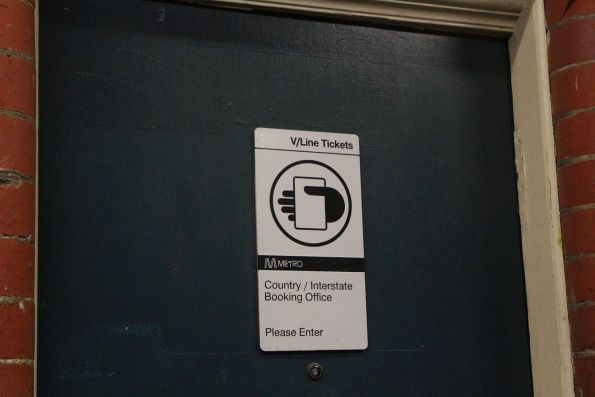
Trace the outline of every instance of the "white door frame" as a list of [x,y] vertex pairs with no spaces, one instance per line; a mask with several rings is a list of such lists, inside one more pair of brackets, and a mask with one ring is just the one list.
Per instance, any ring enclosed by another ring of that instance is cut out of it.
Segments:
[[547,59],[546,31],[543,0],[281,0],[183,0],[187,2],[230,8],[277,10],[287,12],[321,15],[333,18],[377,21],[409,27],[507,37],[510,55],[515,129],[515,146],[518,181],[518,194],[527,300],[534,395],[540,397],[574,397],[573,379],[558,200],[555,157]]
[[543,0],[535,0],[520,16],[514,33],[509,41],[515,129],[515,144],[522,240],[534,390],[535,396],[574,396],[572,363],[560,221],[553,126],[552,120],[547,55],[547,41]]
[[518,18],[527,0],[280,0],[180,0],[189,3],[248,10],[255,9],[273,10],[305,14],[314,14],[337,18],[395,23],[402,26],[408,26],[416,28],[430,28],[435,30],[462,31],[488,35],[509,35],[514,32]]

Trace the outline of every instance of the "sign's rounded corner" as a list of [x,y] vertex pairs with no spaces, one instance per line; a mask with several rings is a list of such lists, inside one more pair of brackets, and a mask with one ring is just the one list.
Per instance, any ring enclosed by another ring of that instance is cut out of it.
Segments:
[[259,344],[259,349],[263,352],[269,352],[273,350],[267,349],[264,345],[263,347],[262,340]]

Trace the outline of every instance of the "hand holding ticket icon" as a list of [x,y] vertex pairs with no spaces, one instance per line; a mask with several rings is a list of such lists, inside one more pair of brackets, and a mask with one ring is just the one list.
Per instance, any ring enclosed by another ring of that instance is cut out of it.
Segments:
[[315,160],[301,160],[286,165],[277,175],[270,186],[269,203],[272,219],[281,232],[289,239],[302,246],[317,247],[327,245],[338,239],[347,230],[352,214],[352,199],[347,185],[342,177],[333,168],[326,164]]
[[282,212],[288,214],[288,219],[294,222],[295,229],[318,230],[327,230],[327,224],[339,220],[345,211],[345,201],[339,192],[335,189],[326,186],[326,182],[324,178],[307,177],[293,177],[294,191],[286,190],[281,193],[283,197],[278,199]]

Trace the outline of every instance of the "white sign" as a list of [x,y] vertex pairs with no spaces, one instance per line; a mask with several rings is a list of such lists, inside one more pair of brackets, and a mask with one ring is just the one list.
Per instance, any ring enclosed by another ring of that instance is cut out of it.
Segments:
[[255,169],[260,346],[263,351],[345,350],[361,350],[367,348],[367,329],[359,147],[358,135],[259,128],[255,130]]

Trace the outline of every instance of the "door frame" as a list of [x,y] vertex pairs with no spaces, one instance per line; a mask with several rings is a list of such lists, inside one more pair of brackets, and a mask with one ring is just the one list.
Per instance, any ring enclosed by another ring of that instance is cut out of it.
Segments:
[[247,9],[261,9],[324,16],[329,18],[375,21],[416,28],[469,33],[508,38],[515,130],[514,135],[518,196],[527,302],[534,395],[540,397],[553,396],[574,397],[569,327],[560,223],[553,129],[551,109],[547,57],[547,40],[543,0],[282,0],[182,0],[191,3],[220,7]]
[[435,30],[465,32],[487,35],[508,36],[514,32],[520,14],[528,0],[280,0],[178,0],[188,3],[219,7],[247,10],[257,9],[271,11],[281,11],[287,13],[312,14],[326,17],[390,23],[417,28],[429,28]]

